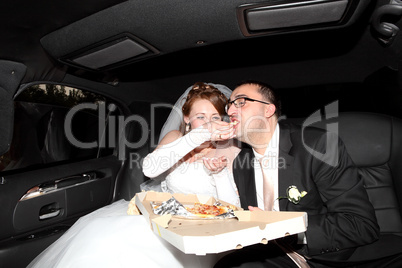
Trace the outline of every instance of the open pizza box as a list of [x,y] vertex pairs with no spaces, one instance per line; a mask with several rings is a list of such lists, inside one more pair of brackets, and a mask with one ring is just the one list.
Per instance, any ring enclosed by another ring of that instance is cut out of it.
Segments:
[[[194,195],[174,194],[155,192],[145,192],[137,193],[135,197],[135,204],[148,221],[154,233],[158,235],[185,253],[190,254],[203,255],[213,253],[218,253],[235,249],[239,249],[249,245],[261,243],[266,243],[271,240],[286,236],[303,232],[307,230],[307,213],[303,212],[246,211],[244,211],[240,208],[235,213],[236,218],[220,219],[185,219],[167,214],[167,215],[155,215],[152,208],[151,202],[163,202],[169,200],[172,196],[178,201],[184,205],[193,204],[197,202],[210,205],[214,204],[216,200],[211,197],[200,195]],[[228,204],[224,202],[220,201],[224,205]]]

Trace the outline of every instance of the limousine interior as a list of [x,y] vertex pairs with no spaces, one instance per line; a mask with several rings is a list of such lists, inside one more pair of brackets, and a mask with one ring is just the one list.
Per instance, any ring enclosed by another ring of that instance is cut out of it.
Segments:
[[[361,173],[368,174],[365,184],[371,201],[375,208],[382,235],[402,236],[402,166],[402,64],[402,0],[245,0],[215,1],[81,0],[59,1],[3,0],[0,4],[2,12],[0,28],[0,267],[24,267],[84,215],[120,199],[130,200],[148,178],[142,174],[141,159],[156,147],[161,129],[173,104],[188,87],[199,81],[223,84],[232,89],[242,80],[258,80],[269,84],[277,90],[282,100],[283,120],[301,122],[312,115],[318,116],[315,125],[324,128],[335,122],[350,154]],[[327,114],[329,106],[335,113]],[[66,133],[65,124],[71,126]]]

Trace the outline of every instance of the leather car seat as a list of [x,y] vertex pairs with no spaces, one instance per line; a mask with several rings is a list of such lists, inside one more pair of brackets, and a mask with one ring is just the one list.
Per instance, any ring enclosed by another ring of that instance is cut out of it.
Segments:
[[373,256],[389,256],[401,252],[402,238],[402,219],[401,215],[402,201],[402,120],[390,116],[370,113],[351,112],[349,113],[341,113],[339,116],[323,120],[313,124],[314,126],[327,129],[330,124],[336,124],[339,131],[339,135],[346,147],[348,152],[358,169],[360,174],[364,180],[365,186],[371,202],[374,206],[381,234],[379,241],[367,246],[357,249],[350,259],[352,260],[369,259]]

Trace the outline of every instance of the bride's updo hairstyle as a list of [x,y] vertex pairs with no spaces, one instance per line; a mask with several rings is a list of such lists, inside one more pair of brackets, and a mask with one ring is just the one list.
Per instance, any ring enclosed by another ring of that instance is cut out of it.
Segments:
[[193,85],[193,87],[190,91],[187,96],[186,101],[183,105],[183,115],[188,116],[193,105],[196,100],[202,99],[210,101],[215,108],[221,116],[225,116],[225,107],[228,100],[225,95],[221,92],[215,87],[211,85],[208,85],[202,82],[198,82]]
[[198,82],[193,85],[187,96],[186,100],[182,107],[183,115],[188,117],[193,104],[196,100],[202,99],[209,100],[222,117],[225,115],[225,107],[227,103],[227,99],[225,95],[215,87],[211,85],[206,84],[202,82]]
[[215,87],[211,85],[206,84],[202,82],[196,82],[192,87],[187,96],[185,103],[183,104],[182,111],[184,116],[189,116],[192,106],[196,100],[203,99],[210,101],[222,118],[226,115],[225,110],[226,105],[228,100],[226,96],[219,90]]

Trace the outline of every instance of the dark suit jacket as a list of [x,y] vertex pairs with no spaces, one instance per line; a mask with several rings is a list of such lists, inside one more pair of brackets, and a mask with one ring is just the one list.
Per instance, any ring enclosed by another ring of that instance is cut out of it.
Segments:
[[[379,238],[379,227],[376,221],[374,209],[370,202],[362,181],[342,142],[337,136],[315,128],[307,128],[303,130],[303,139],[301,127],[289,124],[280,124],[279,155],[278,177],[279,181],[279,196],[286,196],[287,187],[294,185],[301,191],[307,191],[307,195],[302,198],[299,204],[294,204],[285,198],[279,200],[280,211],[304,211],[308,213],[308,226],[306,234],[308,245],[303,247],[299,252],[306,256],[318,259],[339,261],[346,260],[350,257],[358,246],[371,243]],[[246,210],[249,205],[257,206],[256,191],[252,161],[254,156],[251,148],[246,145],[235,160],[233,164],[234,176],[239,192],[242,207]],[[331,155],[336,157],[331,159]]]

